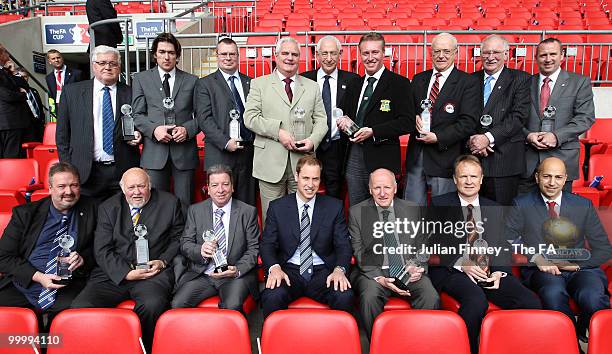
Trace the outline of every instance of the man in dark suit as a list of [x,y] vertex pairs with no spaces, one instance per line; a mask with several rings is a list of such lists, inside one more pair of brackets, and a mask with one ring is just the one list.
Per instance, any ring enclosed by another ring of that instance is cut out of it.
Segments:
[[[83,288],[91,270],[95,265],[93,250],[93,243],[97,214],[97,209],[93,200],[80,196],[78,170],[71,165],[61,162],[52,166],[49,172],[49,190],[50,196],[38,201],[15,207],[10,221],[0,239],[0,274],[0,306],[28,307],[52,316],[69,307],[72,301]],[[60,249],[58,236],[71,235],[75,241],[67,261],[73,274],[68,286],[54,283],[62,278],[57,275],[57,259]]]
[[[521,284],[520,280],[513,276],[511,270],[511,252],[508,244],[503,237],[503,210],[499,204],[478,194],[483,180],[482,168],[478,159],[471,155],[461,155],[455,163],[453,179],[457,187],[457,191],[438,196],[432,198],[429,220],[459,225],[449,232],[439,230],[431,236],[430,244],[454,251],[449,253],[440,252],[440,266],[430,267],[430,275],[433,283],[439,291],[446,292],[460,303],[459,314],[466,323],[472,353],[478,353],[478,338],[481,323],[487,311],[489,301],[504,309],[541,309],[540,301],[535,294]],[[482,250],[476,247],[487,247]]]
[[[174,180],[174,193],[181,201],[185,212],[191,203],[194,190],[194,171],[199,165],[195,138],[199,131],[197,120],[193,118],[193,93],[197,77],[180,70],[176,66],[181,54],[181,44],[171,33],[160,33],[153,42],[151,50],[157,66],[149,70],[138,73],[134,76],[132,91],[135,125],[144,135],[144,146],[140,166],[146,169],[154,188],[166,191],[170,191],[170,178]],[[174,104],[175,125],[165,121],[168,110],[164,107],[163,100],[170,97]]]
[[16,75],[22,79],[25,83],[26,87],[27,103],[30,109],[31,115],[31,126],[25,131],[23,139],[24,142],[32,141],[37,142],[42,142],[44,132],[45,120],[45,116],[44,107],[39,92],[33,87],[29,86],[29,73],[22,67],[18,67]]
[[[439,305],[439,297],[426,273],[428,263],[417,260],[422,247],[426,245],[426,236],[421,233],[404,232],[397,230],[392,233],[381,233],[382,223],[399,221],[414,223],[421,222],[424,217],[422,208],[411,202],[395,198],[397,187],[395,176],[390,170],[378,169],[371,173],[369,182],[371,198],[351,207],[349,215],[349,230],[357,265],[351,273],[351,282],[359,296],[359,310],[367,335],[371,337],[373,325],[376,317],[383,312],[384,306],[391,296],[407,297],[414,309],[436,309]],[[413,247],[413,251],[400,255],[393,255],[384,251],[384,247]]]
[[[569,305],[569,298],[576,300],[580,310],[576,327],[579,338],[584,339],[592,316],[596,311],[610,307],[610,295],[607,290],[608,280],[600,266],[608,261],[612,256],[612,248],[605,231],[590,200],[563,190],[567,177],[564,161],[555,157],[548,157],[540,164],[535,175],[540,190],[520,195],[515,199],[507,219],[505,239],[516,240],[520,237],[525,247],[519,250],[529,258],[529,266],[521,268],[521,272],[526,284],[540,295],[544,309],[557,310],[567,315],[574,322],[574,314]],[[571,251],[584,252],[587,241],[590,254],[585,257],[557,257],[548,246],[563,245]],[[574,230],[570,238],[563,240],[562,236],[551,231],[555,223],[563,223],[566,230]],[[526,247],[534,247],[529,252]]]
[[[172,307],[193,307],[206,298],[219,294],[221,300],[218,307],[242,311],[243,304],[249,293],[258,294],[256,269],[260,234],[256,208],[232,197],[233,188],[232,171],[228,166],[216,165],[210,167],[207,172],[209,199],[191,206],[188,213],[185,229],[181,238],[181,252],[189,261],[188,271],[177,282],[177,290],[172,301]],[[221,252],[227,261],[227,270],[216,271],[215,268],[222,264],[216,264],[214,257],[216,252]],[[205,239],[207,230],[212,233],[210,239]]]
[[30,124],[29,113],[29,109],[27,105],[27,96],[26,91],[23,87],[19,87],[15,81],[12,73],[4,67],[10,59],[8,51],[0,43],[0,158],[20,158],[22,138],[25,130]]
[[267,274],[266,287],[262,294],[264,318],[277,310],[287,309],[291,302],[302,296],[306,296],[320,302],[328,304],[332,309],[351,311],[353,303],[353,292],[346,276],[352,253],[349,234],[346,225],[341,201],[331,197],[317,194],[320,181],[321,169],[321,162],[311,155],[307,155],[299,159],[296,168],[295,178],[297,183],[297,193],[285,196],[270,203],[262,240],[260,247],[264,270]]
[[46,75],[45,79],[50,93],[50,97],[54,100],[56,105],[59,103],[61,94],[63,87],[71,83],[81,81],[82,79],[82,72],[78,69],[69,67],[65,65],[63,56],[57,49],[52,49],[47,52],[47,61],[52,67],[52,72]]
[[483,70],[471,74],[480,82],[480,105],[482,109],[478,111],[480,119],[478,133],[471,136],[469,142],[470,151],[480,157],[483,169],[484,179],[481,191],[481,195],[497,202],[502,205],[510,205],[513,199],[517,195],[520,176],[524,170],[524,140],[522,132],[522,127],[528,116],[530,103],[529,92],[529,84],[530,76],[523,71],[506,68],[504,64],[508,58],[508,43],[506,39],[497,35],[491,35],[484,39],[481,45],[481,56],[483,60]]
[[406,134],[414,128],[411,118],[415,113],[410,103],[412,96],[412,88],[409,80],[386,69],[383,62],[385,49],[385,41],[382,35],[373,32],[361,36],[359,44],[359,53],[366,72],[365,76],[355,82],[348,88],[342,108],[345,114],[338,122],[338,126],[344,133],[353,122],[360,128],[353,136],[349,137],[349,145],[346,160],[346,176],[349,200],[351,206],[369,198],[368,186],[369,174],[379,168],[388,169],[397,175],[401,175],[401,160],[399,136]]
[[[150,353],[156,320],[169,306],[169,299],[174,283],[173,260],[179,250],[179,239],[184,229],[184,221],[179,200],[169,193],[152,189],[147,173],[139,168],[133,168],[125,172],[120,182],[123,194],[117,194],[105,201],[99,208],[98,224],[95,233],[94,252],[98,265],[93,271],[87,285],[72,304],[72,308],[114,307],[121,302],[130,299],[136,302],[134,310],[140,319],[143,332],[143,340],[146,350]],[[143,236],[148,248],[148,258],[143,260],[137,254],[135,233],[143,229],[147,232]]]
[[318,41],[316,49],[316,58],[320,65],[319,69],[306,72],[300,75],[317,82],[321,91],[323,102],[327,116],[327,122],[328,130],[327,134],[320,144],[316,151],[317,158],[323,163],[322,178],[327,195],[341,199],[341,194],[343,182],[344,157],[347,144],[346,136],[341,134],[337,126],[336,117],[332,117],[332,110],[337,107],[342,107],[345,92],[350,82],[357,79],[359,75],[336,68],[342,52],[341,42],[335,36],[325,36]]
[[[254,134],[244,126],[243,116],[245,108],[246,99],[249,93],[251,79],[247,76],[238,72],[238,66],[240,61],[238,48],[235,42],[230,38],[222,38],[217,45],[217,56],[218,70],[212,74],[198,80],[195,88],[194,99],[195,110],[200,129],[204,132],[206,145],[205,162],[206,168],[217,164],[223,164],[231,166],[234,184],[234,197],[253,206],[256,206],[256,180],[252,177],[253,159],[253,146]],[[238,110],[239,136],[242,140],[239,142],[230,136],[231,110]]]
[[130,87],[118,81],[121,64],[121,57],[117,49],[106,46],[98,46],[93,51],[91,64],[94,72],[94,79],[76,83],[65,87],[59,107],[59,114],[56,130],[56,140],[60,161],[69,162],[79,169],[82,180],[82,193],[102,201],[119,191],[119,180],[122,174],[130,168],[138,166],[140,156],[138,146],[141,140],[140,132],[135,131],[135,140],[125,141],[123,135],[121,106],[131,103],[131,91]]
[[[94,34],[95,46],[104,45],[116,48],[123,40],[123,34],[119,23],[114,23],[110,24],[102,25],[94,27]],[[117,18],[117,13],[110,0],[86,0],[86,14],[90,25],[98,21]]]
[[[546,158],[552,156],[560,158],[567,163],[568,176],[564,190],[571,193],[572,181],[579,179],[579,157],[580,147],[579,136],[586,131],[594,124],[595,120],[592,85],[589,77],[565,71],[559,68],[564,57],[561,42],[554,38],[547,38],[538,45],[536,53],[536,59],[540,73],[532,76],[531,81],[531,109],[523,132],[526,137],[527,148],[526,153],[526,168],[519,186],[519,192],[523,193],[536,190],[537,186],[533,176],[538,164]],[[551,129],[546,129],[543,110],[548,106],[556,107],[553,123]]]
[[[456,190],[452,178],[454,161],[461,153],[466,141],[476,130],[478,119],[478,81],[468,74],[455,68],[454,64],[457,53],[457,42],[455,37],[447,33],[441,33],[432,40],[431,52],[434,68],[418,74],[413,78],[414,96],[413,106],[416,111],[416,130],[412,130],[406,156],[406,186],[404,190],[404,198],[420,205],[427,205],[427,189],[431,186],[431,197],[451,192]],[[433,104],[430,110],[431,122],[430,131],[425,131],[423,126],[421,102],[428,98]]]

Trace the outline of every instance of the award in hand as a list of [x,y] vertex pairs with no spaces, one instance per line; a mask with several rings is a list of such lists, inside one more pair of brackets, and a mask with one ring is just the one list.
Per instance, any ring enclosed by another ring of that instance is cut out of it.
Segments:
[[541,131],[544,132],[550,132],[554,131],[555,125],[556,106],[546,106],[543,111],[543,117],[541,125]]
[[135,139],[135,132],[134,119],[132,115],[132,107],[128,104],[124,104],[121,106],[122,120],[122,129],[123,137],[124,141],[130,141]]
[[423,110],[420,115],[422,123],[422,129],[420,129],[424,132],[430,132],[431,130],[431,115],[432,101],[429,99],[425,99],[420,102],[420,105]]
[[[352,138],[354,138],[354,136],[360,128],[354,121],[351,121],[351,123],[344,131],[345,134]],[[344,112],[339,108],[334,108],[332,111],[332,115],[335,120],[337,121],[340,117],[344,116]]]
[[213,232],[209,230],[205,232],[204,239],[206,241],[215,242],[217,243],[217,247],[213,256],[213,261],[215,266],[214,273],[220,273],[228,270],[227,258],[220,248],[218,246],[218,241]]
[[72,277],[72,272],[69,268],[71,263],[67,262],[71,252],[70,248],[75,244],[74,238],[69,234],[65,234],[59,237],[59,245],[61,248],[58,254],[57,259],[57,275],[62,279],[54,282],[54,283],[64,285],[68,284]]
[[148,269],[151,267],[148,265],[149,259],[149,249],[148,240],[144,237],[148,234],[147,227],[143,224],[138,224],[134,226],[134,233],[137,237],[135,242],[136,252],[136,269]]
[[[293,136],[296,141],[300,141],[306,139],[305,116],[305,109],[298,107],[294,110],[293,131]],[[295,145],[299,148],[305,146],[305,143],[296,143]]]
[[489,130],[489,126],[491,125],[493,121],[493,117],[489,115],[483,115],[480,117],[481,131],[485,132]]
[[175,107],[175,103],[172,97],[167,97],[163,99],[164,115],[164,124],[167,125],[176,125],[176,116],[174,108]]
[[232,109],[229,113],[230,118],[229,129],[229,134],[230,138],[236,141],[236,144],[239,148],[241,145],[242,138],[240,135],[240,121],[239,123],[240,114],[238,110],[234,109]]

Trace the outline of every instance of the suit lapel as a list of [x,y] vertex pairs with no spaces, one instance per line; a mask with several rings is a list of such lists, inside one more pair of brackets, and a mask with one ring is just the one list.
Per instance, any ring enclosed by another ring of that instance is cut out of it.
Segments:
[[554,86],[553,90],[550,97],[548,105],[555,106],[556,106],[556,102],[558,99],[566,89],[568,84],[569,78],[569,76],[566,71],[562,70],[561,70],[558,76],[557,81]]
[[235,238],[237,219],[239,215],[239,207],[237,203],[232,198],[231,210],[229,222],[229,228],[228,233],[227,246],[226,255],[229,256],[230,254],[232,245]]
[[205,202],[204,201],[203,208],[202,229],[200,235],[196,235],[196,237],[198,237],[202,238],[202,243],[204,242],[203,237],[203,236],[206,231],[210,231],[213,232],[214,223],[213,219],[212,210],[212,199],[208,198]]
[[314,207],[313,214],[310,226],[310,231],[311,245],[318,234],[318,230],[320,225],[320,220],[325,217],[324,216],[324,212],[323,207],[320,201],[320,198],[316,198]]
[[440,110],[445,102],[450,96],[450,92],[454,92],[454,88],[456,85],[458,78],[457,69],[453,68],[449,76],[446,80],[439,93],[438,97],[437,97],[434,105],[433,112],[436,112]]
[[[491,89],[491,93],[487,102],[484,108],[484,112],[488,113],[492,108],[492,107],[501,97],[505,91],[506,87],[511,83],[511,79],[509,70],[505,66],[500,74],[498,80],[495,81],[495,85]],[[481,78],[481,83],[485,82],[484,81],[484,77]],[[484,86],[482,83],[481,86],[484,90]],[[483,91],[480,97],[483,97]]]
[[287,198],[288,203],[289,215],[288,225],[292,225],[293,229],[294,237],[296,237],[298,242],[298,246],[299,248],[300,234],[300,211],[297,207],[297,202],[295,198],[298,198],[294,192],[291,198]]
[[250,91],[250,80],[251,80],[248,76],[239,73],[242,86],[244,95],[245,102]]
[[[346,90],[347,85],[347,81],[345,76],[343,72],[339,70],[338,71],[337,89],[336,96],[336,105],[337,107],[341,101],[342,103],[342,99]],[[315,80],[316,82],[316,77]]]
[[33,216],[31,225],[27,234],[25,242],[29,245],[26,253],[29,256],[36,244],[38,238],[46,221],[49,210],[51,203],[51,198],[49,197],[42,203],[36,211],[34,216]]
[[549,218],[548,213],[547,206],[544,201],[540,193],[538,192],[533,192],[532,194],[532,198],[536,212],[540,215],[538,215],[538,220],[545,220]]
[[364,113],[364,117],[368,117],[370,112],[375,108],[379,109],[380,107],[379,103],[382,96],[384,91],[385,93],[389,84],[389,77],[390,73],[389,73],[388,69],[385,69],[382,74],[380,79],[376,86],[376,87],[370,99],[370,102],[366,108],[366,112]]
[[83,240],[78,236],[85,235],[86,229],[86,222],[89,215],[82,209],[80,203],[76,210],[74,211],[76,214],[73,218],[78,221],[77,233],[76,244],[74,249],[79,249],[79,242]]
[[[115,125],[114,132],[115,136],[119,136],[123,134],[122,130],[122,123],[121,119],[122,115],[121,110],[122,105],[127,104],[131,104],[131,102],[128,102],[127,98],[129,94],[127,91],[129,88],[121,83],[119,81],[117,84],[117,91],[115,113]],[[115,145],[115,152],[117,148]]]
[[305,79],[298,75],[296,78],[294,87],[293,92],[293,98],[291,104],[292,109],[297,103],[300,99],[303,94],[304,94],[305,90],[303,86],[303,81],[301,81]]
[[215,81],[221,90],[225,92],[225,95],[227,99],[227,105],[230,106],[234,106],[235,104],[233,97],[233,94],[230,89],[228,84],[220,70],[217,70],[214,75],[214,77]]
[[[162,101],[165,97],[165,95],[163,90],[161,78],[160,79],[158,67],[157,66],[151,69],[150,70],[150,77],[152,81],[152,86],[157,88],[160,95]],[[175,80],[175,85],[176,83],[176,78]]]
[[541,118],[539,112],[540,112],[539,105],[539,74],[534,74],[531,79],[532,80],[531,85],[531,102],[534,108],[535,112],[538,112],[538,117]]
[[[287,106],[291,107],[291,103],[289,102],[288,97],[284,89],[284,85],[280,80],[276,72],[273,72],[273,73],[269,75],[270,84],[273,89],[274,90],[275,90],[279,97],[285,102]],[[294,98],[293,102],[295,102],[295,96],[294,94]]]
[[[82,107],[85,107],[86,119],[82,119],[83,124],[83,131],[88,132],[89,136],[94,137],[94,129],[93,125],[94,117],[93,111],[94,87],[94,79],[88,81],[86,89],[82,97],[84,101]],[[92,148],[94,143],[92,138],[91,144]]]
[[176,100],[177,95],[179,91],[185,75],[182,71],[177,68],[176,69],[175,73],[175,77],[172,95],[173,99]]

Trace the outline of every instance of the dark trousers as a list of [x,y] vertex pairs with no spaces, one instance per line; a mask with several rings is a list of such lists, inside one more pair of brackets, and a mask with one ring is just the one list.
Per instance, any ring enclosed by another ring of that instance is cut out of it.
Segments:
[[504,309],[541,309],[540,299],[534,293],[521,284],[520,280],[510,274],[500,280],[499,289],[491,290],[482,288],[473,282],[462,272],[444,267],[430,267],[429,272],[433,283],[436,288],[447,293],[461,304],[458,313],[462,317],[466,325],[472,353],[478,353],[479,337],[481,323],[488,309],[488,300]]
[[123,281],[118,285],[109,280],[94,280],[90,281],[80,294],[73,302],[71,307],[76,308],[87,308],[114,307],[123,301],[130,299],[134,300],[136,304],[134,310],[140,319],[143,337],[143,342],[148,353],[151,351],[154,332],[156,322],[160,315],[168,309],[171,292],[173,287],[174,277],[172,268],[166,268],[165,270],[150,279],[137,281]]
[[[243,312],[243,304],[249,293],[249,282],[256,283],[255,272],[239,278],[228,278],[216,279],[204,274],[198,274],[193,279],[183,282],[179,287],[172,300],[171,308],[186,308],[195,307],[202,301],[218,294],[220,298],[219,308],[229,309]],[[190,276],[188,273],[183,276]]]
[[357,204],[369,198],[370,197],[368,184],[369,182],[369,174],[366,168],[363,152],[363,147],[359,144],[351,144],[348,156],[347,164],[345,173],[346,177],[349,201],[349,205],[352,206]]
[[23,133],[23,129],[11,129],[9,130],[0,130],[0,158],[21,158],[21,148]]
[[94,198],[100,203],[117,193],[121,191],[118,177],[116,173],[116,164],[105,164],[93,161],[91,171],[88,178],[81,186],[81,194]]
[[327,144],[326,148],[319,147],[316,152],[317,158],[321,161],[323,166],[322,173],[322,179],[326,190],[326,194],[335,198],[342,199],[341,196],[343,180],[342,172],[344,160],[344,150],[346,149],[346,145],[339,139]]
[[252,176],[253,158],[253,144],[248,144],[241,151],[237,151],[233,153],[236,157],[233,163],[229,164],[232,170],[233,184],[234,190],[233,197],[248,204],[256,207],[256,192],[257,180]]
[[168,157],[167,162],[163,169],[158,170],[152,169],[146,169],[150,177],[152,186],[161,190],[170,192],[170,179],[173,178],[174,195],[182,202],[184,216],[186,215],[188,207],[192,204],[192,200],[194,188],[194,169],[184,170],[178,169],[173,163],[171,157]]
[[263,312],[265,317],[277,310],[287,309],[289,304],[300,297],[305,296],[313,299],[319,302],[328,304],[333,309],[350,312],[353,305],[353,292],[350,288],[345,291],[334,290],[333,285],[328,288],[326,284],[326,280],[330,273],[329,269],[325,265],[314,266],[314,271],[310,281],[306,282],[299,272],[299,266],[291,264],[284,264],[282,269],[290,279],[291,286],[289,286],[283,281],[281,286],[274,289],[264,289],[262,293]]
[[509,206],[512,204],[512,200],[517,196],[520,177],[518,174],[514,176],[498,177],[485,177],[480,192],[481,195],[487,198],[495,201],[504,206]]

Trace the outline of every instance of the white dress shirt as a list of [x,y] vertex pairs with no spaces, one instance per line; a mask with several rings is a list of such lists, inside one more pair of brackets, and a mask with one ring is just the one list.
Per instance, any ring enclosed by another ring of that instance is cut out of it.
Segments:
[[[330,78],[329,80],[331,99],[331,108],[332,110],[338,106],[336,101],[337,97],[338,75],[338,69],[336,68],[330,75],[329,73]],[[335,119],[332,114],[331,119],[331,131],[330,135],[333,141],[340,137],[338,128]],[[325,76],[329,75],[322,70],[324,69],[319,68],[317,72],[317,82],[319,86],[321,93],[323,92],[323,87],[325,80]]]
[[374,92],[376,88],[385,69],[385,68],[384,64],[377,72],[372,75],[365,74],[365,79],[364,79],[359,98],[359,102],[356,113],[357,112],[359,112],[359,109],[362,102],[363,96],[368,85],[368,80],[371,76],[377,79],[373,85],[373,92]]
[[[170,92],[171,96],[172,96],[176,74],[176,67],[174,68],[169,72],[164,71],[161,67],[157,66],[158,70],[162,84],[163,84],[165,77],[164,77],[166,73],[170,74],[170,77],[168,81],[169,82]],[[162,85],[162,89],[163,91],[163,87]]]
[[[295,94],[295,88],[297,76],[297,74],[295,74],[292,76],[288,78],[292,79],[292,80],[290,84],[291,89],[294,94]],[[286,77],[277,70],[275,70],[278,76],[284,90],[285,84],[284,80],[288,77]]]
[[228,74],[223,71],[219,69],[219,70],[223,76],[226,83],[230,89],[231,92],[230,79],[231,76],[236,77],[236,80],[234,80],[234,83],[241,99],[242,101],[243,106],[246,106],[246,100],[240,76],[237,71],[232,74]]
[[[102,162],[107,162],[114,161],[114,156],[106,153],[103,149],[103,114],[102,110],[103,108],[104,84],[96,79],[94,79],[93,92],[93,114],[94,120],[93,124],[94,132],[94,149],[93,153],[95,161]],[[109,91],[111,98],[113,117],[116,122],[117,92],[117,87],[115,83],[113,86],[108,86],[110,90]]]
[[[553,91],[556,82],[557,82],[559,74],[560,74],[561,69],[560,66],[557,70],[547,77],[551,79],[548,83],[548,84],[550,88],[551,96]],[[541,92],[541,88],[544,80],[547,76],[543,75],[540,72],[539,77],[538,92],[540,93]]]
[[427,96],[426,98],[428,98],[432,87],[435,81],[436,75],[438,72],[442,74],[439,78],[439,90],[441,93],[444,84],[450,75],[455,65],[451,65],[450,67],[445,70],[441,72],[440,72],[434,68],[432,73],[428,87]]
[[[463,217],[464,222],[467,218],[468,212],[468,206],[470,203],[473,207],[472,214],[477,225],[482,221],[479,200],[478,195],[475,200],[471,202],[469,202],[464,199],[459,195],[458,195],[462,209]],[[469,258],[465,254],[464,257],[459,258],[453,267],[459,271],[463,271],[461,266],[464,259]],[[467,233],[465,239],[466,243],[468,242]]]
[[[313,211],[315,206],[316,194],[311,200],[306,203],[299,197],[298,193],[296,193],[296,198],[298,214],[298,222],[301,223],[301,218],[304,207],[307,204],[309,207],[307,211],[310,222],[310,226],[312,230],[312,221]],[[297,265],[301,265],[300,261],[300,257],[299,242],[298,247],[292,257],[287,262]],[[320,265],[324,264],[323,260],[317,255],[314,249],[311,242],[312,253],[313,259],[313,266]]]

